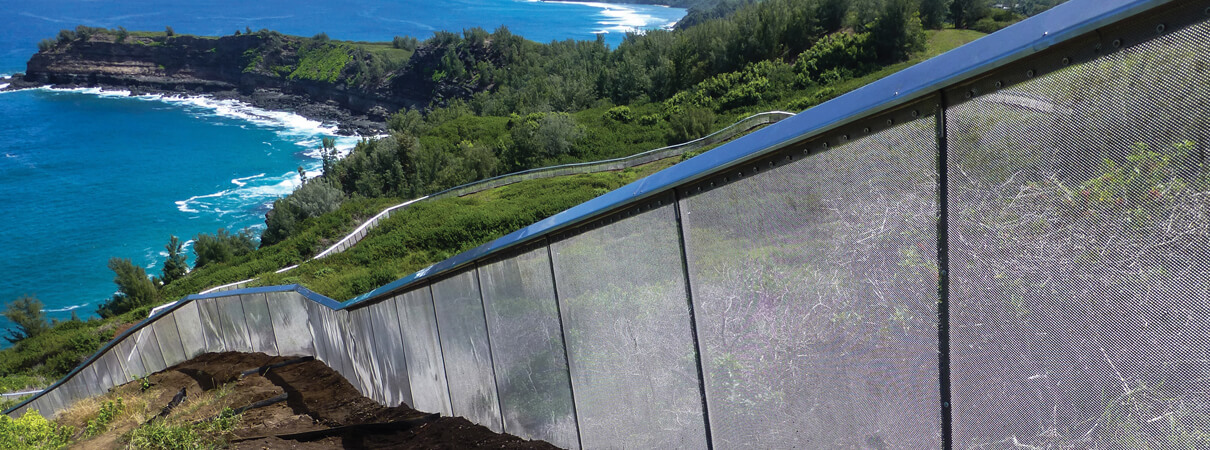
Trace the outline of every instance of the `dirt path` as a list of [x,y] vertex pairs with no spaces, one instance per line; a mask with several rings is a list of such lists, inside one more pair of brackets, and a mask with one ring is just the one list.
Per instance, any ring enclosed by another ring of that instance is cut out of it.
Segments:
[[[216,409],[241,407],[287,394],[285,401],[246,411],[232,433],[226,437],[233,449],[303,449],[336,448],[446,449],[465,448],[554,449],[550,444],[540,441],[526,441],[511,435],[497,433],[459,417],[441,417],[416,411],[406,406],[386,408],[360,395],[345,379],[321,362],[313,360],[271,369],[264,373],[240,376],[241,372],[294,359],[256,354],[227,352],[203,355],[149,376],[151,387],[145,393],[140,380],[113,389],[110,396],[147,398],[148,411],[156,411],[169,403],[182,387],[187,391],[186,399],[174,414],[174,420],[196,421],[211,417]],[[133,424],[76,444],[77,448],[115,448],[122,444],[121,435],[132,429]],[[81,427],[88,418],[84,413],[74,416],[68,414],[58,418],[60,423]],[[190,408],[190,400],[199,401],[208,395],[215,399],[205,408]]]

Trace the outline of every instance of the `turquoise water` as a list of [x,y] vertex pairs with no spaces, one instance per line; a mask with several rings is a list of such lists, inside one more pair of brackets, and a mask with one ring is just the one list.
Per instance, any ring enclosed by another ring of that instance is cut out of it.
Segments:
[[[29,293],[43,300],[50,318],[66,319],[74,311],[86,318],[113,293],[112,273],[105,266],[110,257],[129,258],[158,275],[170,234],[188,240],[198,233],[260,225],[271,201],[291,191],[298,183],[296,168],[302,166],[313,172],[320,166],[313,153],[322,136],[331,136],[333,127],[292,115],[255,109],[231,102],[151,96],[138,97],[88,90],[65,91],[38,89],[0,94],[0,264],[0,304]],[[600,31],[612,45],[620,41],[622,29],[666,26],[683,15],[683,10],[654,6],[620,6],[496,0],[401,2],[377,1],[327,1],[319,3],[284,1],[240,2],[201,2],[172,6],[164,2],[0,1],[0,56],[0,74],[20,72],[39,40],[76,25],[156,29],[171,25],[178,33],[227,34],[246,27],[275,29],[289,34],[310,35],[323,31],[334,39],[389,40],[396,35],[429,36],[433,30],[507,25],[513,32],[534,40],[591,39]],[[356,139],[340,138],[339,147],[348,148]],[[11,325],[0,318],[0,328]]]

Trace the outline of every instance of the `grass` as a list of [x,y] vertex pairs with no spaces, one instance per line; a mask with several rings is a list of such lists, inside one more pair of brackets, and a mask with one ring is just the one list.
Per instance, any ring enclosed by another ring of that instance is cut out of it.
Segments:
[[386,284],[425,267],[492,240],[617,188],[676,162],[668,160],[621,171],[569,176],[525,181],[460,198],[447,198],[415,204],[382,222],[354,247],[344,252],[301,264],[298,268],[280,274],[269,272],[262,275],[254,284],[263,286],[299,283],[319,293],[338,300],[345,300]]
[[337,81],[345,67],[352,59],[348,47],[342,45],[326,44],[306,45],[299,49],[300,59],[296,68],[287,78],[292,79],[301,79],[333,83]]
[[[122,446],[135,449],[197,449],[222,448],[225,442],[222,438],[238,424],[240,416],[233,414],[226,399],[233,389],[233,384],[229,383],[199,394],[193,393],[166,417],[152,420],[160,412],[163,405],[159,403],[165,396],[164,390],[154,386],[144,390],[136,381],[114,389],[102,396],[79,400],[69,408],[59,413],[51,423],[63,430],[67,430],[68,444],[86,448],[112,448]],[[198,419],[216,417],[216,420],[199,422]]]

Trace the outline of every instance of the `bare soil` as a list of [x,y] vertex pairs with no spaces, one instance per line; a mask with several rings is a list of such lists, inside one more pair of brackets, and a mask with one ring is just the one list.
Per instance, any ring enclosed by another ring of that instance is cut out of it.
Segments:
[[[227,438],[235,449],[313,449],[324,448],[413,449],[497,448],[510,449],[550,449],[557,448],[543,441],[527,441],[512,435],[497,433],[459,417],[442,417],[417,411],[407,406],[385,407],[363,396],[341,376],[320,361],[313,360],[271,369],[264,373],[240,376],[243,371],[295,359],[248,353],[225,352],[205,354],[147,377],[159,395],[148,404],[158,408],[168,404],[181,388],[186,388],[189,398],[221,387],[231,391],[222,395],[221,404],[234,409],[287,393],[286,401],[246,411],[236,429]],[[136,381],[114,388],[114,393],[136,395],[143,390],[141,382]],[[88,447],[109,447],[119,443],[102,436],[82,444]]]

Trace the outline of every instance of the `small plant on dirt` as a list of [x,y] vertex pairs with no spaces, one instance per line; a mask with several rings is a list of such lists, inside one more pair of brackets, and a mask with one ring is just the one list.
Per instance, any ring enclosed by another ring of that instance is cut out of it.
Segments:
[[135,449],[189,450],[208,448],[210,447],[194,427],[188,424],[170,424],[164,421],[157,420],[137,428],[132,431],[129,436],[129,447]]
[[140,389],[142,392],[146,392],[148,390],[152,387],[152,384],[146,376],[143,377],[139,379],[140,383]]
[[215,420],[211,422],[211,431],[225,433],[233,431],[243,417],[230,408],[225,408]]
[[113,421],[117,415],[125,409],[121,397],[113,401],[107,401],[103,403],[97,415],[97,417],[88,421],[85,430],[85,436],[90,437],[98,435],[108,431],[109,426]]

